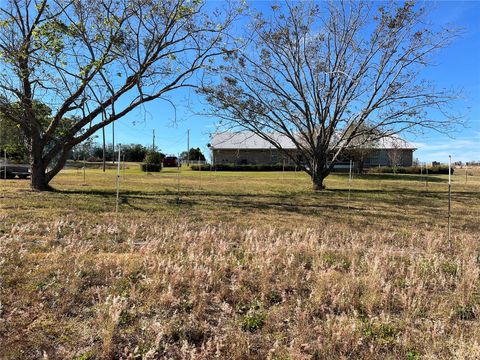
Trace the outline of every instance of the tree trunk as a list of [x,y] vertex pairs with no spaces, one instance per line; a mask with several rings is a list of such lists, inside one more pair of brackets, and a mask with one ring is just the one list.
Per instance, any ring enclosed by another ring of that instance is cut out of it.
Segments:
[[319,156],[314,162],[312,166],[313,171],[311,175],[313,190],[320,191],[325,189],[324,180],[328,175],[330,173],[330,169],[327,163],[326,156]]
[[325,177],[320,175],[314,175],[316,176],[312,176],[313,190],[317,191],[321,190],[320,191],[325,189],[324,181]]
[[362,158],[358,161],[357,166],[358,164],[358,172],[359,174],[363,174],[364,172],[364,159]]
[[43,158],[43,153],[44,145],[37,133],[36,133],[31,140],[29,144],[29,153],[31,176],[31,181],[30,185],[33,190],[40,191],[48,191],[52,190],[48,184],[49,180],[48,180],[46,172],[47,166]]
[[53,190],[48,183],[49,182],[47,178],[46,170],[46,166],[41,162],[31,162],[31,189],[38,191],[49,191]]
[[49,191],[53,190],[48,184],[50,180],[47,175],[47,169],[48,163],[44,160],[43,155],[44,143],[36,136],[31,142],[29,147],[30,155],[30,159],[31,181],[30,185],[32,190],[39,191]]

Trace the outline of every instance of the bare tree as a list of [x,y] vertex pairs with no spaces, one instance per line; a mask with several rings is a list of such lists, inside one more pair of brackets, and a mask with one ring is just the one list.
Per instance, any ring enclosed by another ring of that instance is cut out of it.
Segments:
[[384,136],[384,134],[372,128],[365,124],[355,126],[350,126],[345,136],[350,136],[348,132],[356,130],[358,134],[352,138],[348,145],[343,148],[342,152],[339,156],[353,161],[356,165],[359,174],[363,174],[365,162],[368,157],[377,150],[378,146],[378,140]]
[[280,144],[275,139],[280,134],[286,136],[297,146],[303,157],[292,159],[310,175],[315,189],[324,189],[324,179],[330,172],[336,159],[352,141],[364,137],[373,140],[366,132],[387,136],[418,127],[442,130],[459,118],[449,113],[449,102],[457,96],[449,90],[438,90],[432,83],[421,79],[421,70],[431,63],[431,55],[437,50],[445,47],[457,36],[457,32],[449,29],[434,30],[424,22],[426,10],[408,2],[400,6],[393,3],[384,6],[370,3],[351,1],[318,4],[313,2],[285,2],[284,6],[273,6],[268,16],[258,14],[252,18],[252,39],[239,51],[229,55],[227,63],[216,72],[217,79],[205,84],[202,90],[216,115],[220,117],[224,125],[234,128],[240,127],[254,132],[281,150]]
[[394,174],[396,174],[397,170],[397,167],[401,165],[402,164],[403,156],[403,150],[402,152],[404,141],[401,140],[403,139],[395,138],[391,138],[389,143],[390,143],[389,147],[390,148],[386,149],[388,158]]
[[[228,41],[224,33],[238,13],[238,9],[222,2],[223,10],[206,9],[203,1],[179,0],[5,0],[0,8],[0,111],[20,126],[27,140],[32,173],[31,186],[37,190],[48,190],[50,180],[63,168],[71,148],[107,125],[119,119],[140,106],[155,99],[164,98],[170,91],[183,87],[192,86],[194,74],[198,72],[215,57],[227,51]],[[40,101],[51,108],[52,115],[47,124],[40,124],[32,107],[35,101]]]

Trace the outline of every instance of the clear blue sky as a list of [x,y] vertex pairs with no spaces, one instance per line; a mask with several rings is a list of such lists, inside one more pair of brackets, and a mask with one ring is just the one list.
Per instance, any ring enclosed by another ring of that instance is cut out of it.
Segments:
[[[413,156],[424,162],[434,161],[447,162],[449,153],[454,161],[463,161],[480,160],[480,1],[431,1],[424,4],[431,9],[430,19],[434,24],[441,25],[449,23],[464,29],[464,34],[456,42],[436,56],[436,66],[428,70],[427,77],[435,80],[439,87],[453,87],[463,89],[465,98],[456,104],[458,110],[465,115],[466,128],[460,127],[449,137],[431,131],[422,135],[406,135],[408,139],[417,145],[418,149]],[[161,100],[148,104],[140,111],[135,111],[115,123],[115,143],[140,143],[149,146],[152,142],[152,130],[155,129],[156,135],[155,143],[166,154],[177,154],[187,149],[187,130],[190,129],[190,147],[199,147],[207,153],[207,145],[210,141],[210,134],[215,128],[216,119],[197,115],[205,106],[193,91],[182,91],[170,94],[170,98],[176,105],[176,112],[168,102]],[[257,2],[252,5],[257,8],[268,6],[269,2]],[[107,130],[107,141],[111,143],[111,126]]]

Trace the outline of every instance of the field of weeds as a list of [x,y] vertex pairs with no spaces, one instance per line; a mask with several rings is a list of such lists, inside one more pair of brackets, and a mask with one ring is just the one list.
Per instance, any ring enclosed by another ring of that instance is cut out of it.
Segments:
[[367,175],[354,178],[348,203],[348,178],[344,175],[329,176],[326,191],[313,193],[308,178],[302,173],[217,173],[170,169],[156,174],[139,173],[138,165],[130,164],[121,176],[119,212],[115,213],[115,171],[88,169],[84,179],[82,170],[64,170],[54,181],[55,193],[30,192],[27,181],[13,180],[1,181],[0,216],[0,359],[8,359],[290,359],[480,359],[480,171],[471,171],[467,180],[462,169],[453,175],[452,242],[447,243],[447,176],[441,176],[399,175]]

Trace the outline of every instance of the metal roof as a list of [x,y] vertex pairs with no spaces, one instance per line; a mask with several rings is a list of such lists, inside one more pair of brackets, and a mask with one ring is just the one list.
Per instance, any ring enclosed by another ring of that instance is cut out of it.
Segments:
[[[216,149],[272,149],[276,147],[269,142],[252,132],[245,131],[243,132],[225,132],[212,134],[211,141],[211,148]],[[278,142],[282,149],[296,149],[296,147],[292,141],[286,136],[276,133],[272,133],[270,136]]]
[[[245,131],[240,132],[224,132],[211,134],[211,148],[214,149],[271,149],[276,148],[272,144],[253,132]],[[376,140],[371,148],[380,149],[417,149],[414,145],[396,135],[392,135],[387,137]],[[287,136],[277,133],[272,133],[270,136],[278,142],[282,149],[296,149],[295,145]]]
[[416,149],[416,146],[404,139],[403,139],[396,135],[392,135],[390,136],[379,139],[375,143],[374,149]]

